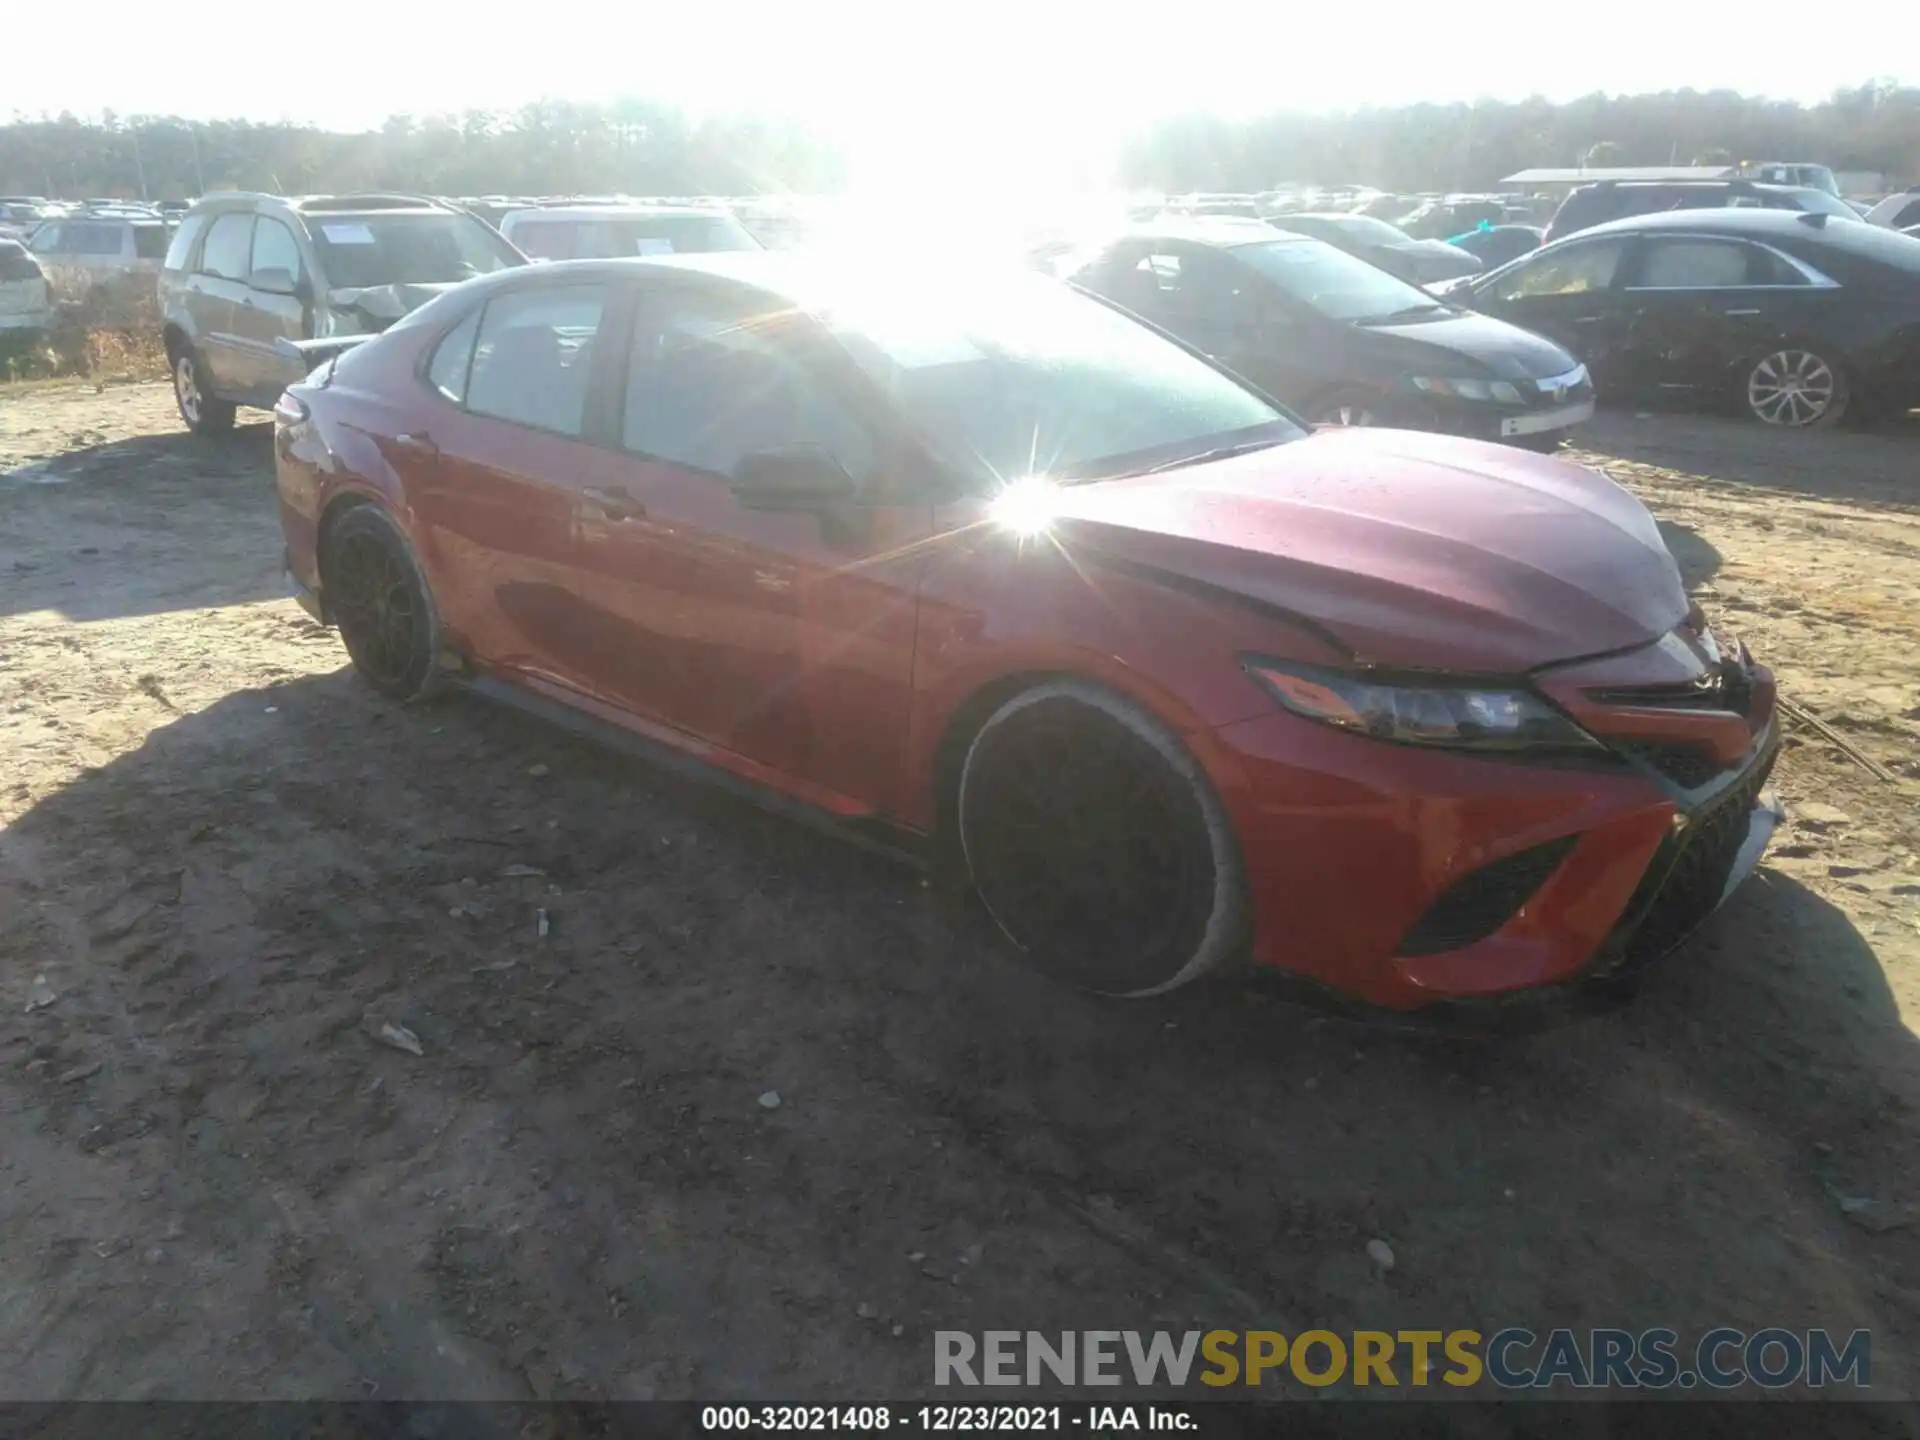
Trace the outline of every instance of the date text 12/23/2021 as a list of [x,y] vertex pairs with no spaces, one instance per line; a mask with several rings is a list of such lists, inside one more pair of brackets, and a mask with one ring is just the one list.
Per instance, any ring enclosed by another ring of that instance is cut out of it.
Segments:
[[1038,1432],[1099,1434],[1129,1431],[1192,1432],[1200,1428],[1189,1407],[1138,1404],[996,1405],[822,1405],[702,1406],[700,1421],[702,1431],[889,1433],[975,1433]]

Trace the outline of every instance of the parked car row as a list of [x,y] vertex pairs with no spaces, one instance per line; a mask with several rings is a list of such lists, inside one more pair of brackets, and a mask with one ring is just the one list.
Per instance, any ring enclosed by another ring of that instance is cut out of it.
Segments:
[[1682,398],[1716,407],[1733,406],[1766,423],[1793,427],[1831,425],[1847,414],[1898,412],[1920,404],[1920,243],[1908,236],[1824,213],[1731,208],[1670,211],[1596,225],[1487,273],[1434,287],[1440,297],[1558,340],[1586,363],[1603,394],[1624,398]]
[[[942,274],[764,250],[511,265],[446,288],[384,332],[313,341],[320,366],[278,398],[274,446],[289,573],[312,615],[339,628],[354,667],[374,689],[403,702],[455,683],[731,784],[764,802],[964,874],[1016,952],[1047,975],[1106,994],[1156,995],[1246,956],[1307,982],[1396,1009],[1616,980],[1681,942],[1754,868],[1780,813],[1763,791],[1779,741],[1771,675],[1699,613],[1646,510],[1599,474],[1553,459],[1449,436],[1304,426],[1271,395],[1305,349],[1370,345],[1422,380],[1405,399],[1455,409],[1484,434],[1552,413],[1586,383],[1555,344],[1451,307],[1326,243],[1236,219],[1191,219],[1118,239],[1067,285],[1035,273]],[[1180,335],[1186,321],[1237,328],[1220,344]]]

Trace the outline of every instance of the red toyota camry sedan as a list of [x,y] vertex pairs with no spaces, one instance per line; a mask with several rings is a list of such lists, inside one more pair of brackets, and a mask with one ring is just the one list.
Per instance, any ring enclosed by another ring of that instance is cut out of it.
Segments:
[[1479,442],[1381,430],[1308,431],[1280,407],[1190,349],[1089,296],[1034,274],[942,282],[788,254],[555,263],[472,280],[318,367],[276,410],[276,456],[289,571],[307,609],[336,626],[365,681],[401,701],[456,682],[699,768],[775,803],[964,867],[991,918],[1032,965],[1104,994],[1153,995],[1245,958],[1402,1010],[1616,975],[1676,946],[1752,871],[1780,813],[1763,789],[1777,746],[1772,677],[1693,608],[1653,521],[1637,501],[1592,470]]

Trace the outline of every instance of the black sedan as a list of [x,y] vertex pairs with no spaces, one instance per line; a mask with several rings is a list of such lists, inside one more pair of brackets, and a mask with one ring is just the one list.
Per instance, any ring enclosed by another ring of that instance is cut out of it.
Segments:
[[1382,425],[1447,432],[1550,449],[1593,412],[1593,392],[1583,367],[1558,344],[1514,326],[1456,308],[1330,245],[1242,221],[1220,220],[1153,227],[1113,241],[1067,277],[1075,284],[1107,298],[1223,364],[1316,423]]
[[1436,288],[1444,298],[1555,338],[1580,357],[1609,396],[1672,396],[1739,407],[1765,423],[1797,427],[1833,424],[1849,411],[1899,411],[1920,403],[1920,242],[1899,233],[1822,214],[1743,208],[1664,212],[1594,226],[1484,275]]
[[1280,230],[1321,240],[1410,282],[1423,285],[1473,274],[1488,267],[1486,262],[1474,254],[1440,239],[1417,240],[1385,221],[1356,214],[1304,213],[1268,216],[1268,223]]

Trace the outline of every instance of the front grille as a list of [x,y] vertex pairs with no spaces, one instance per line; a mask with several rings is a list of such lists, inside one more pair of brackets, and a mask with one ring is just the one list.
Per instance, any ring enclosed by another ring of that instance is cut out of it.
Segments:
[[1557,867],[1574,845],[1578,836],[1567,836],[1520,852],[1469,873],[1447,888],[1407,932],[1397,949],[1398,956],[1417,957],[1463,948],[1489,937],[1505,925]]
[[1686,790],[1698,789],[1726,769],[1704,746],[1650,742],[1615,742],[1614,749],[1618,752],[1647,764],[1672,783]]
[[1701,811],[1697,812],[1660,847],[1624,912],[1623,938],[1616,969],[1633,970],[1662,956],[1681,944],[1717,906],[1749,828],[1750,814],[1770,774],[1776,752],[1770,752],[1747,775]]

